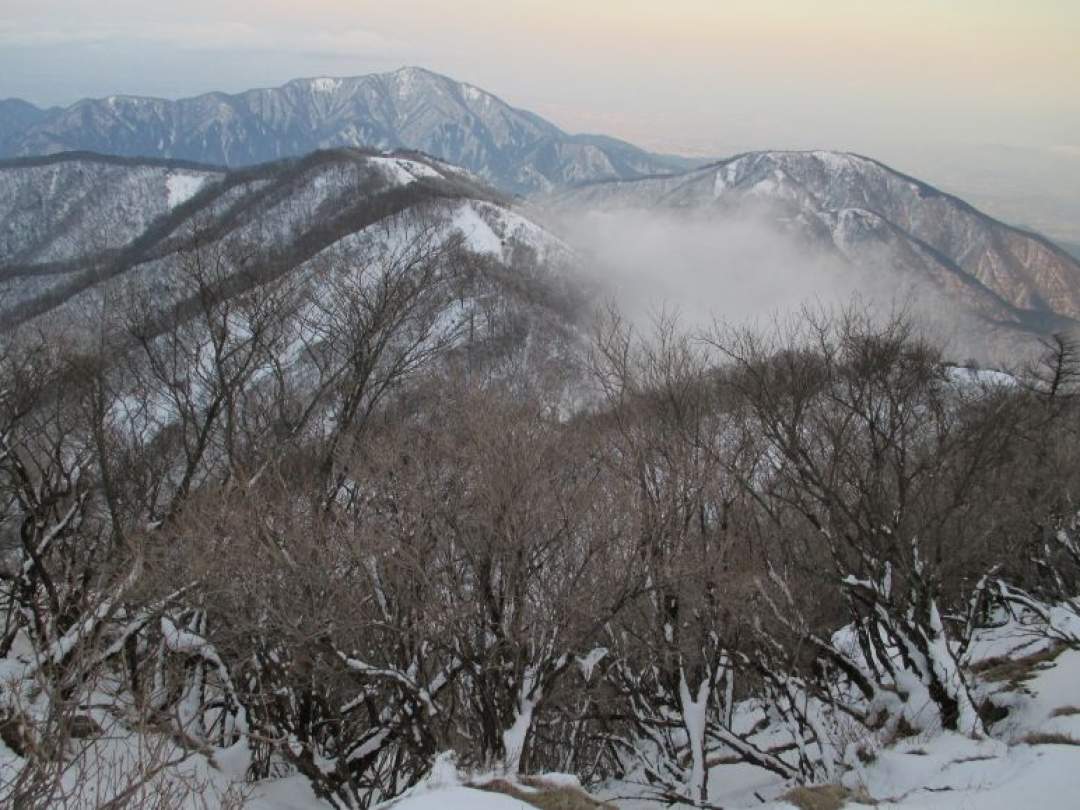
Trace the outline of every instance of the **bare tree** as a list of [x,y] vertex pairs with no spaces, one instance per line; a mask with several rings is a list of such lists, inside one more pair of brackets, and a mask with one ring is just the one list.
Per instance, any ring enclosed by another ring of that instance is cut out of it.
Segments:
[[649,590],[612,624],[615,659],[607,674],[624,698],[630,725],[617,742],[644,770],[658,795],[666,800],[708,805],[707,776],[709,755],[734,748],[740,756],[790,777],[792,768],[733,733],[732,716],[737,670],[745,670],[739,641],[747,629],[746,612],[751,596],[753,551],[746,525],[753,508],[732,471],[743,464],[749,445],[736,404],[714,382],[707,347],[679,333],[676,318],[662,315],[652,336],[642,339],[616,315],[603,320],[594,358],[594,377],[604,394],[610,444],[604,453],[635,521],[633,547]]
[[[713,342],[735,365],[734,379],[752,410],[755,426],[769,445],[757,478],[765,483],[759,500],[786,540],[775,552],[787,563],[836,586],[856,634],[858,649],[846,653],[828,639],[810,634],[819,651],[850,678],[873,708],[884,705],[881,684],[894,684],[906,703],[897,709],[913,724],[923,703],[937,708],[933,721],[977,735],[984,731],[944,622],[979,547],[981,488],[1007,454],[1012,435],[1005,424],[965,409],[963,395],[947,376],[938,351],[917,336],[903,315],[879,325],[859,311],[848,311],[833,319],[807,318],[779,344],[764,344],[752,335],[716,337]],[[776,618],[793,630],[790,604],[776,609]]]

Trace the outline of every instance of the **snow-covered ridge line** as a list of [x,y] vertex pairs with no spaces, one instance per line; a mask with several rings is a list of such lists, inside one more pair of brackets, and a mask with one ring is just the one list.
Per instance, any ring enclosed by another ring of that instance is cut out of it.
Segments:
[[44,154],[88,146],[123,155],[157,155],[231,166],[251,165],[289,155],[303,154],[320,148],[348,146],[381,149],[417,149],[462,166],[507,192],[521,193],[605,177],[625,177],[685,169],[696,162],[649,153],[616,139],[569,135],[536,114],[514,108],[491,93],[423,69],[411,67],[367,76],[298,78],[279,87],[255,89],[237,94],[213,93],[177,100],[114,95],[100,100],[84,99],[67,108],[26,116],[25,124],[6,140],[7,156]]
[[[110,276],[142,278],[152,285],[169,284],[155,266],[183,245],[189,229],[216,221],[228,222],[228,240],[247,239],[259,252],[287,250],[313,231],[326,245],[370,224],[369,218],[416,205],[450,206],[453,199],[474,201],[457,209],[462,232],[474,250],[506,261],[513,244],[527,244],[543,258],[557,254],[564,259],[571,253],[558,239],[506,207],[500,195],[455,166],[415,153],[376,153],[369,150],[332,150],[229,172],[196,171],[154,161],[116,161],[65,155],[27,165],[0,166],[0,266],[16,266],[20,272],[0,282],[7,308],[19,305],[22,318],[38,316],[77,294],[84,298]],[[109,265],[108,277],[84,271],[100,255]],[[352,219],[340,217],[353,210]]]

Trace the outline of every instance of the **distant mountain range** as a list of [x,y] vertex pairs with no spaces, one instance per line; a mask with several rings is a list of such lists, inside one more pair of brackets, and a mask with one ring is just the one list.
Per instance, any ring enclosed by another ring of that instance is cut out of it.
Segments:
[[268,278],[300,271],[318,254],[364,239],[402,211],[438,205],[449,229],[463,232],[467,248],[506,267],[514,277],[525,266],[557,265],[559,284],[585,295],[570,269],[583,258],[527,211],[640,210],[722,221],[748,215],[771,220],[777,234],[796,238],[809,256],[832,256],[850,265],[869,290],[881,281],[910,281],[931,294],[945,312],[980,323],[979,333],[1008,352],[1027,336],[1076,327],[1080,319],[1080,262],[1045,239],[994,221],[959,200],[865,157],[831,152],[756,152],[680,175],[590,184],[536,199],[526,210],[514,210],[503,196],[460,168],[419,153],[340,149],[233,170],[174,160],[125,158],[78,153],[0,161],[0,322],[18,323],[49,313],[50,323],[75,320],[121,289],[147,289],[168,302],[178,255],[195,230],[225,247],[243,246]]
[[174,158],[232,167],[250,165],[342,146],[418,150],[466,168],[506,193],[545,191],[585,182],[683,171],[702,162],[650,153],[617,139],[594,135],[571,135],[537,115],[512,107],[488,92],[420,68],[410,67],[387,73],[348,78],[297,79],[277,88],[251,90],[234,95],[216,92],[180,100],[127,96],[82,100],[66,108],[40,109],[20,99],[0,100],[0,157],[15,157],[81,150],[125,156]]
[[752,152],[675,176],[595,183],[551,195],[545,204],[557,209],[632,209],[688,211],[722,218],[754,211],[770,217],[777,227],[800,236],[813,248],[834,253],[865,272],[928,283],[946,301],[959,303],[989,323],[1024,332],[1041,333],[1074,326],[1080,315],[1080,261],[1045,238],[992,219],[961,200],[871,159],[846,152]]
[[304,262],[313,245],[325,247],[371,225],[370,212],[395,209],[399,196],[473,200],[488,219],[514,222],[519,233],[544,234],[542,244],[558,239],[509,206],[509,195],[528,193],[536,206],[563,210],[631,208],[724,218],[755,212],[814,252],[838,257],[871,279],[913,281],[950,307],[1014,337],[1074,328],[1080,320],[1080,260],[1043,237],[999,222],[959,199],[869,158],[840,152],[753,152],[709,164],[650,153],[609,137],[569,135],[537,115],[510,106],[485,91],[417,67],[348,79],[300,79],[278,88],[229,95],[218,92],[180,101],[118,96],[46,110],[18,100],[0,101],[0,155],[12,156],[0,165],[0,316],[20,320],[79,299],[83,292],[161,261],[196,215],[217,222],[223,238],[255,241],[271,263]]

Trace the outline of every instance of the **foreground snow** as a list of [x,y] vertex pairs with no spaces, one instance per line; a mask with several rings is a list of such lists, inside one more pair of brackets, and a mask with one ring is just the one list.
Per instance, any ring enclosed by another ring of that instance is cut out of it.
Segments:
[[[915,810],[953,810],[972,807],[980,810],[1051,809],[1080,807],[1080,650],[1052,648],[1046,640],[1030,635],[1024,627],[1014,624],[979,634],[972,648],[972,665],[992,668],[995,662],[1033,661],[1020,684],[983,678],[979,688],[980,699],[989,697],[995,705],[1008,708],[1008,715],[990,726],[991,738],[978,740],[954,733],[918,734],[876,751],[871,762],[850,761],[851,768],[842,779],[847,807],[908,808]],[[785,800],[793,786],[761,769],[741,763],[714,767],[709,774],[710,805],[728,810],[757,809],[786,810],[800,805]],[[625,783],[608,785],[600,796],[630,810],[660,810],[663,804],[638,798],[641,786]]]
[[[976,740],[956,733],[919,733],[875,750],[864,762],[852,757],[841,782],[844,807],[909,808],[913,810],[1063,808],[1080,807],[1080,650],[1055,647],[1016,624],[978,634],[971,650],[971,664],[982,673],[977,697],[1009,711],[1003,718],[989,725],[990,737]],[[266,810],[311,810],[330,807],[316,797],[306,779],[298,775],[244,784],[251,755],[243,741],[227,749],[189,755],[163,775],[170,782],[198,789],[176,807]],[[528,810],[531,806],[518,798],[477,788],[495,777],[458,772],[450,755],[442,755],[426,780],[383,807],[399,810]],[[759,768],[740,763],[714,766],[709,773],[710,807],[734,810],[764,807],[773,810],[804,807],[788,782]],[[122,734],[115,723],[89,760],[96,772],[80,772],[82,801],[71,806],[94,807],[104,798],[109,780],[157,746],[170,746],[163,759],[182,753],[175,742],[164,742],[154,735]],[[595,797],[627,810],[659,810],[666,805],[644,798],[642,785],[631,781],[609,784],[594,792]],[[574,777],[552,775],[541,778],[548,787],[577,787]],[[93,716],[104,727],[121,712],[115,704],[110,710],[99,708]],[[743,704],[744,721],[752,723],[761,716],[758,706]],[[0,742],[0,775],[12,764],[11,753]],[[519,796],[537,792],[537,787],[518,783]]]

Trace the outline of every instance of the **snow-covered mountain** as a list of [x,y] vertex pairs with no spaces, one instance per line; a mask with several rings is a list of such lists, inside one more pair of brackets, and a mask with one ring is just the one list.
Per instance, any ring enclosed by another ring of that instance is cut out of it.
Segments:
[[0,154],[5,154],[6,145],[8,141],[48,116],[53,110],[43,110],[28,102],[18,99],[0,99]]
[[248,165],[340,146],[419,150],[467,168],[503,190],[516,193],[556,188],[582,182],[684,170],[693,164],[685,159],[651,154],[614,138],[568,134],[535,114],[515,108],[483,90],[422,69],[409,67],[390,73],[347,78],[297,79],[277,88],[251,90],[234,95],[217,92],[179,100],[125,96],[80,101],[65,109],[41,110],[17,99],[0,103],[0,157],[40,155],[72,150],[87,150],[116,155],[165,157],[232,166]]
[[[128,159],[75,153],[0,163],[0,318],[11,324],[40,318],[71,323],[132,292],[151,297],[159,311],[181,303],[179,280],[196,249],[235,268],[234,292],[293,274],[301,278],[320,262],[335,258],[347,264],[389,262],[422,225],[428,244],[459,243],[467,261],[494,268],[512,281],[506,290],[491,292],[501,306],[513,306],[519,292],[544,309],[561,294],[535,295],[528,288],[546,284],[537,268],[558,267],[567,261],[571,251],[557,238],[511,209],[502,197],[460,169],[422,155],[340,149],[234,171],[178,162]],[[542,315],[559,320],[558,312]]]
[[[418,202],[462,200],[460,210],[447,212],[450,221],[467,224],[473,248],[508,262],[518,241],[543,256],[568,249],[551,233],[513,209],[474,174],[420,153],[341,149],[234,170],[188,162],[110,157],[80,153],[17,159],[0,164],[0,312],[22,319],[98,293],[110,279],[164,278],[167,259],[196,224],[229,244],[246,243],[283,273],[332,244]],[[830,152],[766,152],[749,154],[680,175],[588,184],[539,198],[539,207],[560,211],[633,209],[727,222],[751,215],[776,227],[755,231],[755,239],[776,231],[804,246],[807,255],[837,257],[871,288],[891,290],[893,283],[918,285],[939,311],[969,314],[999,336],[1003,353],[1017,347],[1017,337],[1073,327],[1080,318],[1080,262],[1041,237],[994,221],[960,200],[865,157]]]
[[154,221],[191,197],[207,182],[221,180],[225,174],[221,170],[161,161],[134,162],[129,160],[95,156],[70,156],[61,160],[50,158],[19,160],[0,169],[0,264],[28,265],[74,259],[84,254],[119,248],[135,239]]
[[545,205],[562,210],[582,207],[595,210],[632,209],[686,211],[723,217],[761,211],[785,231],[805,238],[808,248],[832,252],[864,271],[929,282],[949,301],[958,302],[988,321],[1035,333],[1054,329],[1080,317],[1080,262],[1048,240],[992,219],[961,200],[868,158],[844,152],[752,152],[679,175],[589,184],[550,196]]

